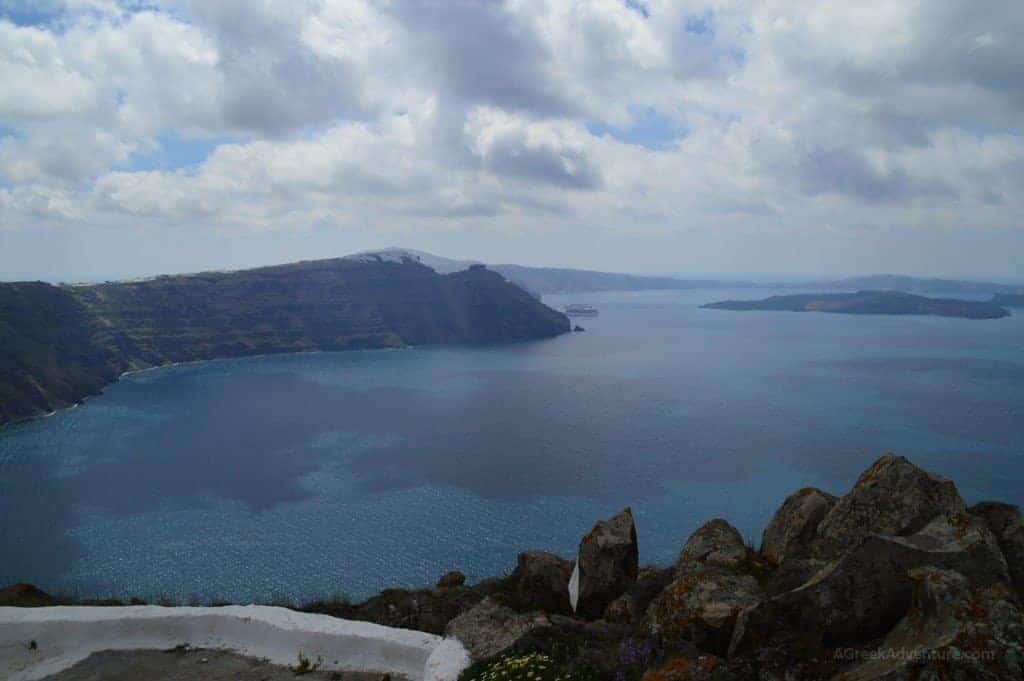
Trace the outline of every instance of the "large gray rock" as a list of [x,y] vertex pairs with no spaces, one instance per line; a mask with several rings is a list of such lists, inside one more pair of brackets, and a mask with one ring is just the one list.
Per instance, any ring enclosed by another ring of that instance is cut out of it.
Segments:
[[763,534],[760,554],[775,564],[781,564],[786,558],[802,558],[809,555],[818,526],[837,501],[835,496],[814,488],[804,488],[787,498],[773,516]]
[[568,591],[568,583],[574,564],[556,555],[541,551],[529,551],[519,554],[517,566],[511,577],[512,591],[516,607],[521,610],[539,610],[554,614],[569,614],[571,610]]
[[457,638],[466,648],[474,662],[494,660],[513,648],[517,643],[537,630],[551,626],[551,621],[546,615],[539,613],[524,614],[502,605],[490,598],[486,598],[473,608],[450,621],[445,631],[445,635]]
[[607,607],[603,617],[607,622],[622,624],[632,624],[640,622],[652,601],[674,580],[674,569],[648,566],[640,569],[636,583],[629,591],[613,601]]
[[577,614],[587,619],[599,619],[609,604],[631,588],[636,581],[639,569],[638,560],[639,556],[636,532],[631,509],[627,508],[609,520],[598,522],[591,531],[581,540],[578,559],[580,575]]
[[686,641],[693,642],[700,650],[723,656],[727,651],[737,617],[741,611],[761,601],[765,596],[755,579],[720,567],[703,567],[693,571],[684,572],[673,581],[650,606],[645,617],[644,626],[648,633],[671,645]]
[[969,513],[983,519],[996,538],[1008,565],[1009,571],[1019,599],[1024,600],[1024,524],[1018,507],[1000,502],[982,502],[969,508]]
[[829,563],[829,561],[809,558],[790,557],[766,574],[762,582],[762,587],[769,596],[775,596],[797,588],[803,585]]
[[675,564],[676,572],[681,573],[706,566],[736,569],[742,566],[749,558],[749,551],[737,529],[723,519],[717,518],[707,522],[697,529],[688,539]]
[[50,595],[31,584],[25,583],[17,583],[5,588],[0,589],[0,606],[31,607],[49,606],[58,605],[58,600]]
[[984,589],[971,590],[968,579],[956,572],[927,567],[914,570],[910,574],[915,583],[911,608],[876,650],[862,651],[861,659],[835,677],[835,681],[919,681],[925,679],[952,681],[1010,681],[1024,678],[1024,618],[1004,585],[1000,584]]
[[964,513],[952,517],[939,517],[910,537],[871,535],[862,538],[857,546],[821,570],[802,586],[764,601],[740,614],[730,648],[730,655],[741,654],[769,641],[814,654],[827,642],[832,645],[869,641],[886,634],[904,614],[909,606],[914,583],[910,573],[912,569],[929,566],[956,571],[964,575],[973,588],[1008,582],[1007,567],[993,535],[979,519]]
[[914,534],[938,516],[954,516],[965,512],[965,504],[951,481],[918,468],[903,457],[887,454],[878,459],[860,477],[850,492],[837,501],[818,525],[813,549],[816,557],[832,560],[855,545],[868,534],[902,536]]
[[442,575],[438,580],[435,587],[442,589],[456,588],[464,585],[466,580],[465,575],[459,571],[453,570]]

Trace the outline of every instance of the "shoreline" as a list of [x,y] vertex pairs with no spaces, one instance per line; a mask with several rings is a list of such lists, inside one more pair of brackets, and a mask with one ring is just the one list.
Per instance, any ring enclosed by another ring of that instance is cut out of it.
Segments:
[[[262,353],[191,360],[156,365],[149,367],[124,371],[117,375],[115,379],[104,385],[103,389],[115,384],[123,378],[141,374],[174,368],[211,363],[288,356],[294,356],[328,354],[342,354],[366,352],[392,352],[433,349],[456,348],[475,348],[504,347],[553,339],[563,335],[571,335],[570,331],[554,336],[506,341],[497,343],[477,344],[446,343],[442,344],[408,344],[400,346],[385,346],[373,348],[333,349],[317,349]],[[98,393],[84,396],[75,403],[44,413],[0,423],[0,435],[8,427],[40,420],[77,408],[89,399],[103,394],[102,390]]]

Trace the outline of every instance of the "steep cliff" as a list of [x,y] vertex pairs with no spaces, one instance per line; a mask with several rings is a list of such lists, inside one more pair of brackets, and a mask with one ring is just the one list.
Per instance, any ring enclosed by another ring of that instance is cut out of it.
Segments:
[[122,372],[177,362],[276,353],[450,344],[481,344],[551,337],[570,330],[568,319],[482,266],[444,275],[411,260],[366,257],[314,261],[234,272],[215,272],[86,286],[54,286],[38,282],[0,284],[0,425],[71,405],[102,388]]

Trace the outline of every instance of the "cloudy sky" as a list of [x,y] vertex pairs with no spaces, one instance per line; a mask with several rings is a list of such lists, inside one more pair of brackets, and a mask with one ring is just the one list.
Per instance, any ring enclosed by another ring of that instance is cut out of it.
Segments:
[[879,0],[864,2],[669,0],[0,0],[0,278],[91,279],[283,262],[396,245],[494,262],[595,267],[622,271],[799,276],[886,272],[1002,278],[1024,278],[1024,4],[1019,0]]

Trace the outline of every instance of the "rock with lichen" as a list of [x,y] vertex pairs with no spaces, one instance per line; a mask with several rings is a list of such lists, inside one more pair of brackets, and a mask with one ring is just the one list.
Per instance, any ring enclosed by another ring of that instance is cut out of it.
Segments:
[[516,568],[509,580],[509,591],[516,608],[520,610],[536,610],[560,614],[569,614],[571,610],[568,589],[569,580],[572,569],[572,563],[556,555],[541,551],[530,551],[519,554]]
[[749,550],[738,530],[724,519],[716,518],[701,525],[688,539],[675,563],[675,570],[679,573],[705,566],[735,569],[741,566],[749,558]]
[[765,596],[757,581],[753,577],[715,566],[706,566],[693,571],[686,571],[674,580],[649,607],[644,623],[648,633],[674,645],[684,641],[692,642],[700,650],[720,655],[726,654],[738,614],[762,600]]
[[580,576],[577,614],[586,619],[596,619],[601,617],[609,604],[627,591],[635,584],[639,570],[639,552],[635,525],[631,509],[626,508],[611,519],[598,522],[580,542],[578,561]]
[[675,574],[673,569],[660,567],[647,566],[640,569],[636,582],[629,591],[610,603],[605,610],[604,617],[605,621],[623,624],[639,624],[652,601],[659,596],[668,584],[672,582]]
[[768,641],[794,647],[809,654],[820,652],[826,643],[833,645],[867,641],[885,635],[907,610],[913,590],[912,569],[928,566],[957,571],[964,575],[972,586],[981,588],[1009,581],[1006,563],[992,534],[981,521],[965,513],[950,517],[938,517],[915,534],[907,537],[871,535],[862,538],[855,547],[817,573],[804,585],[764,601],[744,611],[738,619],[730,649],[732,655],[748,652]]
[[802,558],[810,554],[818,526],[837,501],[836,497],[820,490],[808,487],[802,489],[788,497],[773,516],[763,534],[760,552],[767,559],[776,564],[781,564],[785,559]]
[[465,575],[459,571],[453,570],[446,573],[439,578],[435,587],[443,589],[458,587],[464,585],[466,580]]
[[836,502],[817,526],[812,550],[816,557],[832,560],[844,551],[851,549],[864,537],[871,534],[902,536],[914,534],[938,516],[957,516],[966,510],[965,505],[952,481],[919,468],[903,457],[887,454],[874,462],[859,478],[850,492]]
[[979,589],[972,589],[969,580],[957,572],[930,567],[911,570],[914,587],[911,607],[877,648],[858,651],[850,667],[837,676],[835,681],[919,681],[923,679],[939,679],[951,681],[998,681],[1024,678],[1024,617],[1007,586],[1003,582]]
[[977,504],[969,508],[967,512],[982,519],[993,533],[1007,562],[1011,577],[1019,599],[1024,600],[1024,524],[1018,506],[990,501]]
[[465,646],[473,661],[484,661],[496,659],[514,647],[518,641],[535,630],[551,626],[550,618],[540,613],[521,613],[502,605],[490,598],[486,598],[474,607],[449,622],[444,634],[459,640]]

